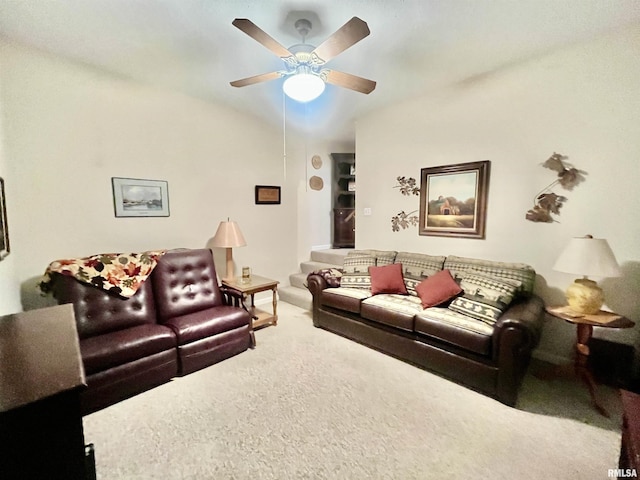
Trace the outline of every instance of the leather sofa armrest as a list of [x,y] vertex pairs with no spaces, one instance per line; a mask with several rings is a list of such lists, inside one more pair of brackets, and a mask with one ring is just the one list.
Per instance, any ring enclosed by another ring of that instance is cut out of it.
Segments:
[[515,302],[508,308],[498,320],[495,325],[493,336],[494,359],[497,356],[503,332],[509,329],[517,330],[521,332],[521,348],[526,348],[532,351],[537,345],[540,338],[544,316],[544,304],[541,298],[536,295],[532,295],[528,297]]
[[307,276],[307,287],[314,297],[320,294],[322,290],[323,290],[329,286],[326,281],[321,275],[312,273]]
[[327,281],[321,275],[312,273],[307,276],[307,287],[312,295],[312,312],[313,322],[315,326],[318,326],[317,321],[319,314],[320,302],[320,298],[322,291],[328,287]]
[[527,369],[533,350],[539,342],[544,316],[544,305],[540,297],[533,295],[517,302],[508,308],[496,323],[493,335],[493,349],[492,353],[494,363],[500,367],[496,385],[496,395],[503,403],[514,406],[516,402],[518,390]]

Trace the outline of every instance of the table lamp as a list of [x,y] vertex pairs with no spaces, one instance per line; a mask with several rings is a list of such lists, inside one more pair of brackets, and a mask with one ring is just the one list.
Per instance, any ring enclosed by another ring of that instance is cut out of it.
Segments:
[[604,302],[604,295],[602,290],[595,281],[588,279],[587,276],[604,277],[615,277],[620,276],[621,272],[612,250],[605,239],[595,239],[590,234],[584,237],[572,238],[553,266],[553,270],[568,273],[583,275],[583,278],[578,278],[568,288],[566,292],[566,298],[570,308],[577,313],[584,314],[594,314],[599,312]]
[[220,222],[217,230],[212,240],[212,246],[222,248],[226,248],[226,274],[224,279],[231,281],[234,277],[234,268],[232,254],[232,248],[237,247],[246,246],[246,242],[240,229],[237,223],[229,220]]

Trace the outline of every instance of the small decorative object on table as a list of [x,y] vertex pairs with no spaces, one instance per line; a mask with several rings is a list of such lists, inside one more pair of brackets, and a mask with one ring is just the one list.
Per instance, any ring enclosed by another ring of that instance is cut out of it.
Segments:
[[250,267],[242,267],[242,278],[241,280],[243,284],[247,284],[251,282],[251,271]]

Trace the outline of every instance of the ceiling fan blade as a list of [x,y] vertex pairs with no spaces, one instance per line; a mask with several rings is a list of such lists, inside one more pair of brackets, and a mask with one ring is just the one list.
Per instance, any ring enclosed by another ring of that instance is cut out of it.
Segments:
[[352,46],[370,34],[370,31],[366,22],[357,17],[354,17],[346,23],[312,52],[324,62],[327,62],[348,48]]
[[282,76],[280,72],[272,72],[258,75],[230,82],[230,85],[236,87],[242,87],[272,80],[279,78]]
[[377,82],[350,74],[333,70],[325,70],[322,72],[326,72],[326,78],[323,74],[326,82],[332,84],[353,90],[361,93],[368,94],[374,90]]
[[249,36],[260,43],[280,58],[292,57],[292,53],[256,25],[250,20],[241,18],[237,18],[231,23],[235,26]]

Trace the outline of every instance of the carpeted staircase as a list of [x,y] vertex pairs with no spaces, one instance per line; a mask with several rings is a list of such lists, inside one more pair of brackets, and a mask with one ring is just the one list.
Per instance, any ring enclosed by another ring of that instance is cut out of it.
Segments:
[[352,249],[327,249],[311,251],[310,260],[300,263],[300,271],[289,276],[290,286],[283,286],[278,288],[279,299],[286,302],[308,310],[312,310],[312,297],[306,286],[306,279],[308,274],[316,270],[327,268],[342,268],[344,256]]

